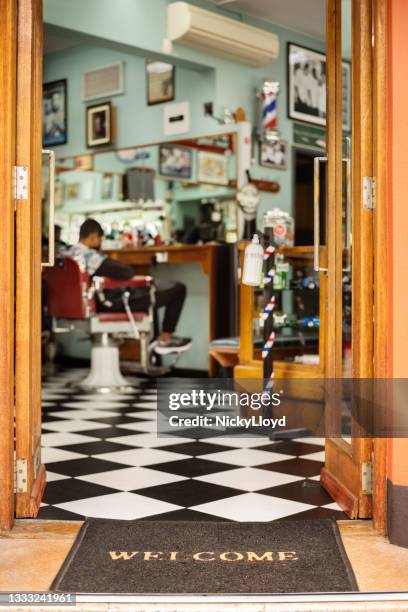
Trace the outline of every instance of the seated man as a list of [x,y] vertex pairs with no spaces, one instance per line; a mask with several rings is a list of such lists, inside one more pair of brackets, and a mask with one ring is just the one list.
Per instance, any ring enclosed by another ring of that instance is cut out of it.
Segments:
[[[129,280],[136,274],[133,267],[117,261],[102,254],[100,249],[104,233],[100,224],[95,219],[88,219],[80,226],[79,243],[68,248],[62,254],[75,259],[87,272],[91,276],[107,277],[118,280]],[[188,350],[191,346],[191,339],[179,337],[174,334],[183,306],[186,295],[186,286],[179,282],[166,282],[160,281],[156,283],[156,307],[165,307],[165,311],[162,330],[154,345],[155,352],[161,355]],[[104,290],[106,302],[97,301],[99,311],[123,312],[122,290],[118,289]],[[132,311],[147,311],[150,303],[149,288],[130,288],[129,305]]]

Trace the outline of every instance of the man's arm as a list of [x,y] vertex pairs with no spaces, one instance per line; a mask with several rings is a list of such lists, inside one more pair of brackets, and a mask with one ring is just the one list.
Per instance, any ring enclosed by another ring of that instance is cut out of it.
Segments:
[[122,263],[112,258],[106,257],[97,269],[94,274],[95,276],[108,277],[117,280],[129,280],[135,275],[135,271],[133,267]]

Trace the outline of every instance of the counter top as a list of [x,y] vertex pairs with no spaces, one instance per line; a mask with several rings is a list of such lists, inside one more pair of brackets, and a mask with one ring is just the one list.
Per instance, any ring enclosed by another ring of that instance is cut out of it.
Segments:
[[196,263],[201,265],[203,272],[208,276],[212,276],[214,269],[214,259],[216,250],[219,245],[216,243],[207,243],[205,244],[179,244],[163,245],[140,247],[125,247],[120,249],[104,250],[104,253],[117,260],[130,265],[138,266],[143,266],[150,265],[155,258],[156,263],[173,264],[183,264]]
[[168,251],[169,252],[193,252],[217,248],[220,244],[213,242],[209,243],[201,244],[186,244],[178,243],[166,245],[167,244],[153,246],[131,247],[125,247],[118,249],[108,249],[104,250],[105,253],[110,255],[114,253],[118,254],[133,253],[140,253],[144,252],[157,253]]

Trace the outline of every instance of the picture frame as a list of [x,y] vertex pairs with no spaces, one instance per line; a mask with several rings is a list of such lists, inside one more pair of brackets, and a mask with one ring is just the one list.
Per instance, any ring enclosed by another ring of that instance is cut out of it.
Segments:
[[43,85],[43,116],[42,137],[43,147],[51,147],[66,144],[68,140],[67,98],[67,79],[62,79],[56,81],[48,82]]
[[54,198],[55,204],[55,208],[58,209],[62,208],[64,206],[65,192],[65,186],[64,182],[59,179],[56,179],[55,184],[55,194]]
[[226,155],[204,151],[198,151],[198,182],[227,186],[229,182],[228,169],[228,158]]
[[159,147],[159,173],[161,176],[173,179],[192,180],[193,164],[193,150],[187,147],[170,144],[161,144]]
[[102,173],[101,186],[101,200],[114,200],[114,173]]
[[[287,46],[287,56],[288,118],[294,120],[326,127],[326,76],[327,72],[326,57],[324,53],[293,43],[289,42]],[[343,128],[346,132],[351,130],[351,72],[349,62],[342,61],[343,79]]]
[[114,144],[113,108],[111,102],[105,102],[96,105],[88,106],[86,110],[86,143],[88,148],[92,148],[104,146],[108,146]]
[[146,60],[146,95],[148,107],[149,106],[160,104],[173,101],[175,97],[175,66],[166,62],[150,60]]
[[94,167],[94,158],[93,154],[83,154],[75,157],[74,162],[75,169],[83,170],[92,171]]
[[81,183],[79,182],[68,182],[65,186],[65,200],[68,201],[77,201],[81,199]]
[[259,165],[263,167],[276,169],[277,170],[286,170],[288,167],[288,142],[285,140],[280,140],[274,143],[267,143],[265,142],[259,143]]

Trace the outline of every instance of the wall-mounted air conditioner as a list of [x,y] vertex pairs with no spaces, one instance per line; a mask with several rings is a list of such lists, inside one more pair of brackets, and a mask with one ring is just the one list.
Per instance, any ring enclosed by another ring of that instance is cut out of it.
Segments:
[[168,5],[167,22],[167,36],[171,41],[193,47],[254,66],[263,66],[275,61],[279,53],[279,40],[277,35],[221,15],[217,13],[201,9],[186,2],[178,1]]

